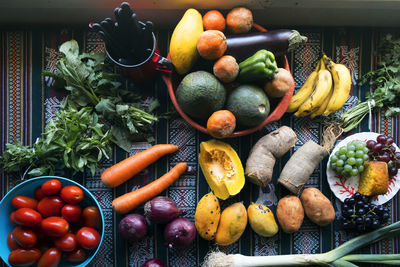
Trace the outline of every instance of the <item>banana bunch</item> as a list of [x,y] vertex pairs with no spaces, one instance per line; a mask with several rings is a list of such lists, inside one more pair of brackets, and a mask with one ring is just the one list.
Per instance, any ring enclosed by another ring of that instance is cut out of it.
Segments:
[[351,87],[351,77],[349,69],[344,64],[336,64],[328,57],[325,54],[319,61],[314,71],[312,72],[303,85],[293,97],[286,112],[295,112],[294,116],[298,117],[311,116],[311,118],[322,115],[327,116],[340,109],[346,101],[349,95]]

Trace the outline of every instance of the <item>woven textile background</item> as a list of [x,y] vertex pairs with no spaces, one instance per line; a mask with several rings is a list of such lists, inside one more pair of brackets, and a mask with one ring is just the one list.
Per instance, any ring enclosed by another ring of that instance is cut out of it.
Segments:
[[[152,226],[148,237],[136,244],[127,244],[120,236],[117,230],[120,217],[111,210],[111,202],[113,198],[149,182],[162,175],[178,162],[185,161],[196,170],[193,174],[183,176],[164,193],[177,202],[178,206],[188,211],[186,217],[193,221],[196,203],[209,189],[198,165],[197,158],[200,142],[210,138],[196,131],[180,119],[162,120],[155,125],[155,138],[157,143],[172,143],[180,146],[179,152],[172,156],[163,158],[133,179],[116,189],[108,189],[100,181],[99,177],[102,169],[93,177],[87,172],[73,178],[88,188],[101,203],[106,220],[104,241],[98,254],[90,266],[140,266],[147,258],[158,257],[174,267],[199,266],[208,250],[213,248],[213,244],[197,237],[193,245],[183,249],[174,249],[168,250],[163,242],[163,226]],[[78,40],[82,51],[103,51],[103,44],[97,35],[78,29],[59,29],[49,31],[36,30],[30,31],[0,31],[0,123],[0,153],[4,150],[6,142],[14,142],[18,140],[27,145],[32,143],[41,133],[45,125],[58,109],[65,93],[51,89],[52,81],[41,76],[42,69],[54,71],[54,64],[59,57],[58,46],[71,38]],[[302,29],[301,33],[310,38],[305,46],[288,55],[297,90],[312,71],[322,51],[333,58],[338,62],[346,64],[351,70],[353,80],[352,95],[347,104],[352,105],[369,90],[368,86],[358,87],[356,81],[360,76],[373,69],[376,60],[373,54],[377,42],[386,32],[371,29],[337,28],[327,29]],[[248,227],[239,242],[220,250],[229,253],[241,253],[247,255],[265,255],[326,252],[339,245],[349,238],[339,227],[337,223],[321,228],[306,219],[298,233],[290,235],[281,232],[273,238],[260,238]],[[298,141],[295,147],[276,164],[274,184],[266,194],[275,205],[278,198],[289,193],[276,184],[276,175],[293,152],[309,139],[321,143],[322,125],[317,121],[306,118],[296,119],[286,114],[281,120],[266,126],[261,131],[249,136],[227,140],[236,150],[244,163],[252,145],[262,136],[282,125],[292,126],[298,136]],[[153,84],[144,88],[138,88],[128,81],[124,85],[133,90],[139,90],[143,94],[157,97],[162,105],[157,112],[162,113],[173,109],[168,96],[166,87],[158,76]],[[393,136],[400,145],[399,118],[385,119],[381,113],[373,114],[372,131],[378,132]],[[326,158],[313,173],[307,185],[319,188],[335,205],[336,210],[340,209],[339,203],[329,189],[325,174]],[[259,191],[257,187],[247,182],[240,194],[222,203],[223,207],[237,201],[243,201],[246,206],[257,199]],[[399,240],[395,239],[381,242],[362,251],[368,253],[400,253]],[[1,197],[20,181],[19,177],[8,176],[3,173],[1,177]],[[163,55],[167,53],[170,32],[165,30],[157,33],[158,45]],[[397,194],[387,205],[391,211],[391,221],[399,221],[399,198]],[[113,158],[102,167],[106,168],[130,155],[115,148]],[[132,149],[131,154],[148,148],[151,144],[138,142]],[[359,128],[341,137],[360,131],[368,131],[368,122],[364,121]],[[68,173],[59,173],[58,175],[71,177]]]

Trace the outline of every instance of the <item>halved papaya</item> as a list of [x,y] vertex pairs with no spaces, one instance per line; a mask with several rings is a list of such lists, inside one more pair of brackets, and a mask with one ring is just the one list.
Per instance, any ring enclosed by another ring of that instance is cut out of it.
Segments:
[[203,173],[209,186],[216,196],[221,199],[224,200],[239,193],[245,184],[244,172],[242,164],[236,152],[229,144],[215,140],[208,140],[210,141],[200,143],[200,149],[199,162]]

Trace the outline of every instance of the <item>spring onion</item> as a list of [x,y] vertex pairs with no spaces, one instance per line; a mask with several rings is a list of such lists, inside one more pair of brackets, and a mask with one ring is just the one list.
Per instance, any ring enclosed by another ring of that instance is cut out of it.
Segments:
[[399,266],[400,258],[400,254],[386,255],[346,255],[366,245],[376,242],[385,238],[393,237],[400,234],[400,221],[392,224],[354,238],[344,243],[338,247],[328,252],[319,254],[305,254],[285,255],[263,256],[247,256],[239,254],[226,254],[219,251],[215,251],[208,254],[203,264],[203,267],[216,267],[263,266],[287,266],[314,265],[338,267],[353,267],[357,265],[352,262],[390,264]]

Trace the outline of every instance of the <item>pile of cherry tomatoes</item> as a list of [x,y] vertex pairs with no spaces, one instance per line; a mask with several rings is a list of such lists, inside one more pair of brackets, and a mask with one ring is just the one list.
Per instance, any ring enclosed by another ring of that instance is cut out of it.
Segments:
[[44,183],[35,189],[34,194],[35,198],[20,195],[16,196],[12,199],[12,204],[15,209],[10,215],[10,221],[16,226],[9,234],[7,238],[7,243],[11,251],[8,258],[9,263],[14,266],[26,266],[36,263],[38,267],[57,266],[61,261],[63,254],[67,260],[73,264],[82,263],[86,258],[86,250],[91,250],[97,248],[100,242],[100,235],[97,229],[101,228],[101,217],[99,209],[93,206],[83,207],[79,205],[84,197],[84,193],[82,189],[75,185],[62,186],[61,182],[55,178]]

